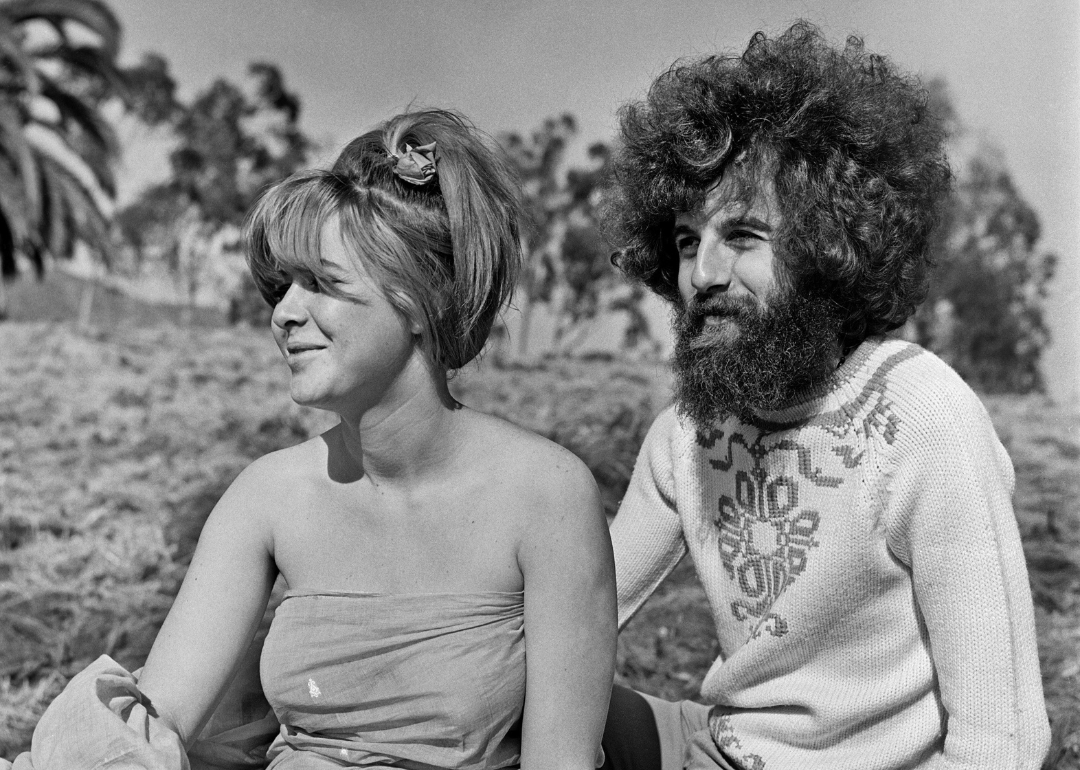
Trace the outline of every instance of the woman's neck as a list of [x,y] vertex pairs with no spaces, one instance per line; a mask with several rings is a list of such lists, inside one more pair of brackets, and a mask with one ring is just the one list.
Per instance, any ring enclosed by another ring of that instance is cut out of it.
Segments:
[[377,485],[411,483],[439,469],[455,454],[463,407],[451,396],[443,372],[430,372],[425,366],[401,383],[378,404],[357,415],[341,415],[341,422],[336,430],[337,456],[331,446],[331,474],[356,479],[365,477]]

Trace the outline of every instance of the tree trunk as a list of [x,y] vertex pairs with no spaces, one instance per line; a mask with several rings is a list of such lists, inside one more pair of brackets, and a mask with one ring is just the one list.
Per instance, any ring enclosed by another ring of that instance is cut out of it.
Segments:
[[530,336],[533,307],[534,302],[527,291],[523,293],[522,301],[519,306],[521,317],[521,322],[518,331],[518,338],[516,348],[516,357],[521,360],[526,359],[529,353],[529,336]]
[[89,332],[93,306],[94,297],[98,281],[96,274],[94,274],[84,283],[80,297],[77,325],[78,330],[83,333]]
[[518,290],[521,295],[519,309],[521,316],[521,321],[516,348],[516,357],[520,360],[524,360],[528,354],[529,339],[534,301],[532,297],[533,281],[532,256],[524,239],[522,237],[520,244],[524,261],[524,268]]
[[179,252],[181,274],[184,285],[184,303],[181,307],[181,323],[185,326],[191,326],[194,320],[198,294],[202,281],[202,271],[207,260],[210,243],[207,233],[208,227],[200,220],[196,210],[192,208],[188,210],[187,219],[180,235]]

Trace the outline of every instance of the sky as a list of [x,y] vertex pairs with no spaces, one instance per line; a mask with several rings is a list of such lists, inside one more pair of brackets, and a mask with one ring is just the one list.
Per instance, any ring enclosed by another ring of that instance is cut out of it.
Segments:
[[[242,83],[250,61],[274,61],[303,102],[302,128],[324,146],[324,161],[354,135],[410,105],[456,107],[489,133],[532,131],[547,117],[569,112],[579,120],[579,153],[592,141],[613,139],[617,107],[643,94],[654,77],[680,57],[723,51],[740,53],[755,30],[778,33],[799,17],[817,24],[832,42],[859,33],[869,49],[926,78],[944,77],[960,119],[973,136],[1000,152],[1020,191],[1037,212],[1044,228],[1040,247],[1061,257],[1049,304],[1050,329],[1057,341],[1043,361],[1052,396],[1080,404],[1080,55],[1080,3],[1075,0],[711,0],[536,0],[183,0],[108,0],[125,29],[122,59],[131,64],[148,50],[164,54],[186,99],[221,76]],[[123,188],[130,192],[166,169],[161,144],[147,133],[128,134],[135,148],[126,156]]]

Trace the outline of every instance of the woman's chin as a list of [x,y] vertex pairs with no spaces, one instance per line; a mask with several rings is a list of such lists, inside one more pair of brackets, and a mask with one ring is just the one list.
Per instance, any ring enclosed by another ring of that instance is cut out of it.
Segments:
[[304,383],[298,382],[294,380],[290,388],[290,397],[297,405],[314,408],[327,408],[323,406],[326,400],[326,394],[320,390],[305,385]]

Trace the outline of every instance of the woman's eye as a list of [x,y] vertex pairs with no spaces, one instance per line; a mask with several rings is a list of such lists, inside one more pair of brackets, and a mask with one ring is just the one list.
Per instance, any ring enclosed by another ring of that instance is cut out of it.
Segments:
[[293,281],[307,291],[315,292],[319,292],[322,288],[319,280],[314,275],[299,275],[294,277]]

